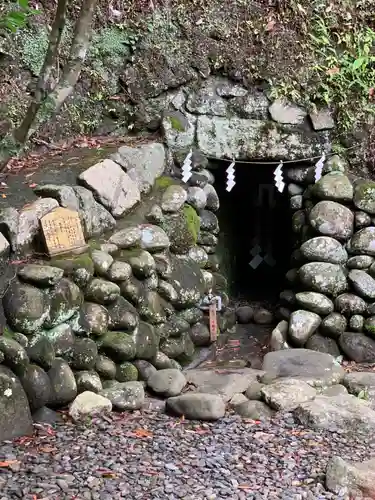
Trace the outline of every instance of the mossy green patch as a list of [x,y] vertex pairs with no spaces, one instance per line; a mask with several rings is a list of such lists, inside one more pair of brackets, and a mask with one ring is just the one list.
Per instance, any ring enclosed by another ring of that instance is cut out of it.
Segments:
[[196,244],[200,228],[200,218],[199,216],[193,207],[189,205],[185,205],[183,208],[183,212],[188,230],[192,236],[194,240],[194,244]]
[[173,178],[166,176],[160,176],[162,177],[158,177],[155,181],[155,186],[161,189],[165,189],[170,186],[176,184],[176,182]]
[[173,129],[174,130],[178,132],[184,132],[185,130],[184,126],[178,118],[174,116],[168,116],[168,118],[170,122]]
[[129,362],[125,362],[117,366],[116,373],[116,380],[120,382],[137,381],[138,379],[138,372],[137,368],[131,363]]
[[55,259],[51,260],[50,264],[55,267],[59,267],[59,268],[64,270],[64,274],[69,275],[75,271],[75,270],[83,268],[87,270],[90,274],[94,275],[94,265],[92,259],[88,253],[84,253],[79,255]]

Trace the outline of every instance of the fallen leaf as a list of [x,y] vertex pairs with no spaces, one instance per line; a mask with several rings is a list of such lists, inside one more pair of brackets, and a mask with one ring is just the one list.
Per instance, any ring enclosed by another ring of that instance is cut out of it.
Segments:
[[266,27],[266,31],[273,31],[276,24],[276,21],[274,19],[270,19],[267,24]]
[[51,453],[57,451],[57,448],[49,446],[47,446],[39,448],[40,451],[46,453]]
[[153,435],[153,433],[145,429],[136,429],[135,431],[130,434],[138,438],[143,438],[152,437]]
[[241,490],[250,490],[253,488],[249,485],[243,484],[242,485],[238,485],[238,487],[237,488]]
[[34,188],[38,185],[35,183],[33,183],[29,185],[29,188]]
[[331,68],[328,70],[326,72],[327,75],[334,75],[339,73],[340,72],[340,68],[336,66],[332,68]]
[[9,467],[10,465],[14,465],[20,463],[18,460],[9,460],[7,461],[1,461],[0,463],[0,467]]
[[7,195],[3,194],[2,193],[2,198],[7,198]]

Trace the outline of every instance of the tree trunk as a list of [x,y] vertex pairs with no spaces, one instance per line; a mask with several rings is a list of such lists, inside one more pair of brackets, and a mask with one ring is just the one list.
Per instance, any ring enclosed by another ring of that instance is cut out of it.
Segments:
[[39,109],[46,97],[48,84],[53,70],[56,66],[60,43],[66,20],[66,11],[68,0],[58,0],[55,18],[51,30],[47,52],[44,61],[43,66],[39,75],[33,99],[28,108],[25,116],[18,128],[14,132],[14,136],[17,142],[21,144],[25,143],[28,137],[29,131],[34,121]]
[[92,30],[92,23],[97,1],[98,0],[83,0],[81,8],[80,16],[76,23],[72,43],[68,60],[64,67],[62,75],[55,88],[42,104],[39,115],[34,122],[31,133],[35,133],[39,128],[53,116],[59,112],[66,99],[71,95],[80,76],[83,64],[86,58],[87,52],[89,48]]

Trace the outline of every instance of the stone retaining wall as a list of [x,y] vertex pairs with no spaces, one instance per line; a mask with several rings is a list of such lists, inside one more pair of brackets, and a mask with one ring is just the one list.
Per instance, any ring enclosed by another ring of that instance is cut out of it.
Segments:
[[272,346],[274,350],[292,347],[304,347],[332,354],[335,358],[344,357],[357,362],[375,362],[375,213],[375,183],[347,175],[345,163],[337,157],[333,157],[326,162],[322,178],[314,184],[314,168],[286,170],[287,184],[291,207],[294,212],[292,222],[293,228],[300,242],[292,257],[292,267],[286,275],[290,289],[282,292],[280,298],[284,305],[278,312],[283,319],[272,334]]
[[[121,147],[114,156],[91,167],[80,175],[77,186],[44,185],[35,189],[40,199],[18,212],[10,207],[0,213],[3,245],[3,259],[11,249],[13,255],[32,258],[29,262],[16,265],[14,278],[10,281],[3,298],[3,306],[7,324],[0,339],[0,440],[28,432],[31,424],[30,415],[44,407],[57,408],[69,405],[80,392],[90,391],[107,395],[116,409],[133,409],[143,403],[141,382],[124,388],[122,384],[145,380],[154,369],[178,368],[189,362],[200,348],[211,344],[207,316],[197,307],[205,293],[211,290],[222,295],[224,306],[228,301],[225,278],[219,274],[215,250],[219,228],[215,212],[219,207],[219,200],[213,185],[213,176],[201,167],[185,186],[178,179],[162,175],[166,166],[166,155],[163,144],[152,143],[135,148]],[[42,237],[39,225],[40,218],[58,205],[78,211],[91,249],[86,253],[47,260],[42,257],[32,260],[33,252],[41,248]],[[227,314],[224,309],[219,318],[219,327],[222,332],[235,323],[234,315]]]

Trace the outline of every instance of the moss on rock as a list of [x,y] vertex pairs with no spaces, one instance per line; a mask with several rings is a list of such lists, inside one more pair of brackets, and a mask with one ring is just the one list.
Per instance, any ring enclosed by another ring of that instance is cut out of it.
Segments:
[[138,371],[136,367],[132,363],[128,362],[125,362],[117,366],[116,373],[116,380],[120,382],[125,382],[134,381],[138,380]]
[[155,185],[156,187],[161,189],[165,189],[170,186],[176,184],[176,181],[172,178],[168,176],[159,176],[155,181]]

